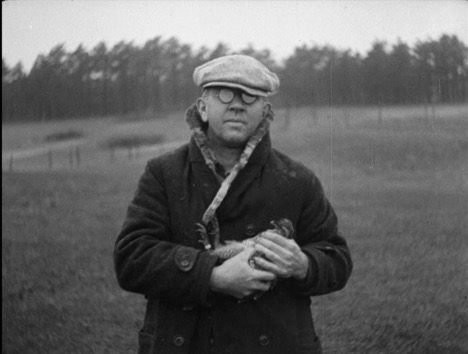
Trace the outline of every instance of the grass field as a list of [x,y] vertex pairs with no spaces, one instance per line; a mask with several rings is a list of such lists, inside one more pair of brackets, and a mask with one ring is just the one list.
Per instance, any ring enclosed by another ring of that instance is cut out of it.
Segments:
[[[468,120],[466,106],[439,106],[433,117],[422,107],[386,107],[379,122],[376,108],[331,108],[278,110],[272,130],[272,142],[278,149],[303,162],[317,173],[338,214],[341,229],[349,243],[355,267],[347,287],[342,291],[313,299],[314,319],[326,353],[399,353],[440,353],[455,354],[468,353],[468,191]],[[164,119],[135,121],[108,118],[24,125],[2,126],[4,160],[2,179],[2,353],[136,353],[138,330],[142,324],[144,305],[142,296],[121,291],[115,279],[112,260],[113,245],[128,204],[147,159],[178,144],[190,136],[180,113]],[[16,152],[22,149],[47,148],[47,136],[75,130],[85,137],[79,162],[67,147],[53,152],[53,165],[49,164],[47,153],[18,158]],[[134,136],[163,134],[166,145],[161,148],[113,151],[106,148],[106,140],[126,135]],[[14,156],[13,164],[9,164],[8,157]]]

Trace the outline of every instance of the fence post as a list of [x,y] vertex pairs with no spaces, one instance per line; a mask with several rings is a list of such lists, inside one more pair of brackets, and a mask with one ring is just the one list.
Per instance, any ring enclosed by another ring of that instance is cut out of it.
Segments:
[[424,119],[423,121],[426,125],[428,121],[429,123],[429,118],[428,107],[427,100],[425,100],[424,103]]
[[[314,105],[311,109],[312,120],[311,120],[314,126],[318,125],[319,121],[319,112],[317,112],[317,109]],[[308,121],[310,122],[310,118]]]
[[132,147],[130,146],[128,146],[128,159],[131,160],[132,158]]
[[435,128],[434,127],[434,125],[436,117],[436,109],[434,101],[432,104],[432,121],[430,122],[431,124],[431,129]]
[[52,155],[52,151],[49,147],[48,154],[48,163],[49,169],[52,169],[53,165]]
[[71,145],[69,148],[69,163],[70,167],[73,167],[73,148]]
[[381,125],[383,120],[382,117],[382,113],[383,109],[382,104],[379,100],[378,107],[378,124]]
[[350,128],[351,125],[350,122],[349,109],[348,111],[349,107],[348,105],[344,105],[343,108],[344,123],[346,128]]
[[75,149],[75,156],[78,168],[80,166],[81,158],[80,154],[80,150],[79,146],[76,146]]

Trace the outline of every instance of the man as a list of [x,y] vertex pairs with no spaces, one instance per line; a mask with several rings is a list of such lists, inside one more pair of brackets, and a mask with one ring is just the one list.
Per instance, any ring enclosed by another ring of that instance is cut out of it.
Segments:
[[[193,76],[195,83],[203,88],[203,95],[185,114],[193,134],[190,142],[175,151],[149,161],[128,210],[126,219],[115,245],[115,265],[118,280],[123,289],[146,295],[147,308],[143,327],[139,335],[139,353],[321,353],[321,344],[315,332],[310,309],[310,296],[334,292],[344,287],[351,272],[352,263],[346,242],[338,232],[336,216],[317,178],[309,169],[272,148],[268,129],[274,115],[266,98],[280,87],[278,77],[257,60],[248,56],[232,55],[213,60],[197,68]],[[285,237],[270,223],[289,219],[291,228]],[[221,257],[216,250],[226,244],[237,247],[232,257]]]

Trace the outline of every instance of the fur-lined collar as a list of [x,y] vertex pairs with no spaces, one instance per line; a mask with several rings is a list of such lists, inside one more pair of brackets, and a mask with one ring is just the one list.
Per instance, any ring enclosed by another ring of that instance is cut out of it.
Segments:
[[[202,121],[202,120],[195,103],[187,109],[185,117],[190,129],[192,132],[192,136],[203,157],[202,157],[206,164],[214,171],[214,166],[216,162],[216,159],[212,151],[209,146],[208,138],[206,134],[208,124]],[[274,113],[271,109],[269,103],[265,112],[264,117],[257,129],[253,134],[248,143],[249,144],[255,144],[254,149],[261,141],[265,141],[269,147],[270,146],[269,133],[269,126],[274,117]],[[256,150],[254,156],[249,156],[248,160],[254,162],[258,160],[263,160]],[[200,157],[196,157],[198,161]],[[190,157],[195,159],[195,156]]]

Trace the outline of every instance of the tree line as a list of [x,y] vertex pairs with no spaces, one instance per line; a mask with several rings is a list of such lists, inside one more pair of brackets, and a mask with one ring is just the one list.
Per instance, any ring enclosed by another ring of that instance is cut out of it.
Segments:
[[110,48],[102,41],[89,51],[80,44],[73,52],[67,52],[64,44],[57,45],[46,55],[39,55],[29,73],[25,73],[21,61],[10,69],[2,58],[2,121],[30,119],[36,120],[145,113],[155,115],[170,111],[186,109],[200,94],[200,89],[193,84],[192,77],[193,70],[206,61],[228,54],[244,54],[254,56],[279,75],[281,83],[278,95],[272,97],[273,104],[281,106],[451,103],[467,102],[468,47],[455,36],[443,35],[437,40],[418,41],[413,48],[400,41],[390,47],[386,42],[376,40],[365,56],[346,50],[338,50],[330,46],[306,46],[296,47],[293,54],[280,63],[275,62],[269,49],[258,50],[251,46],[235,52],[221,42],[213,49],[203,47],[195,49],[175,38],[164,40],[159,36],[140,46],[122,41]]

